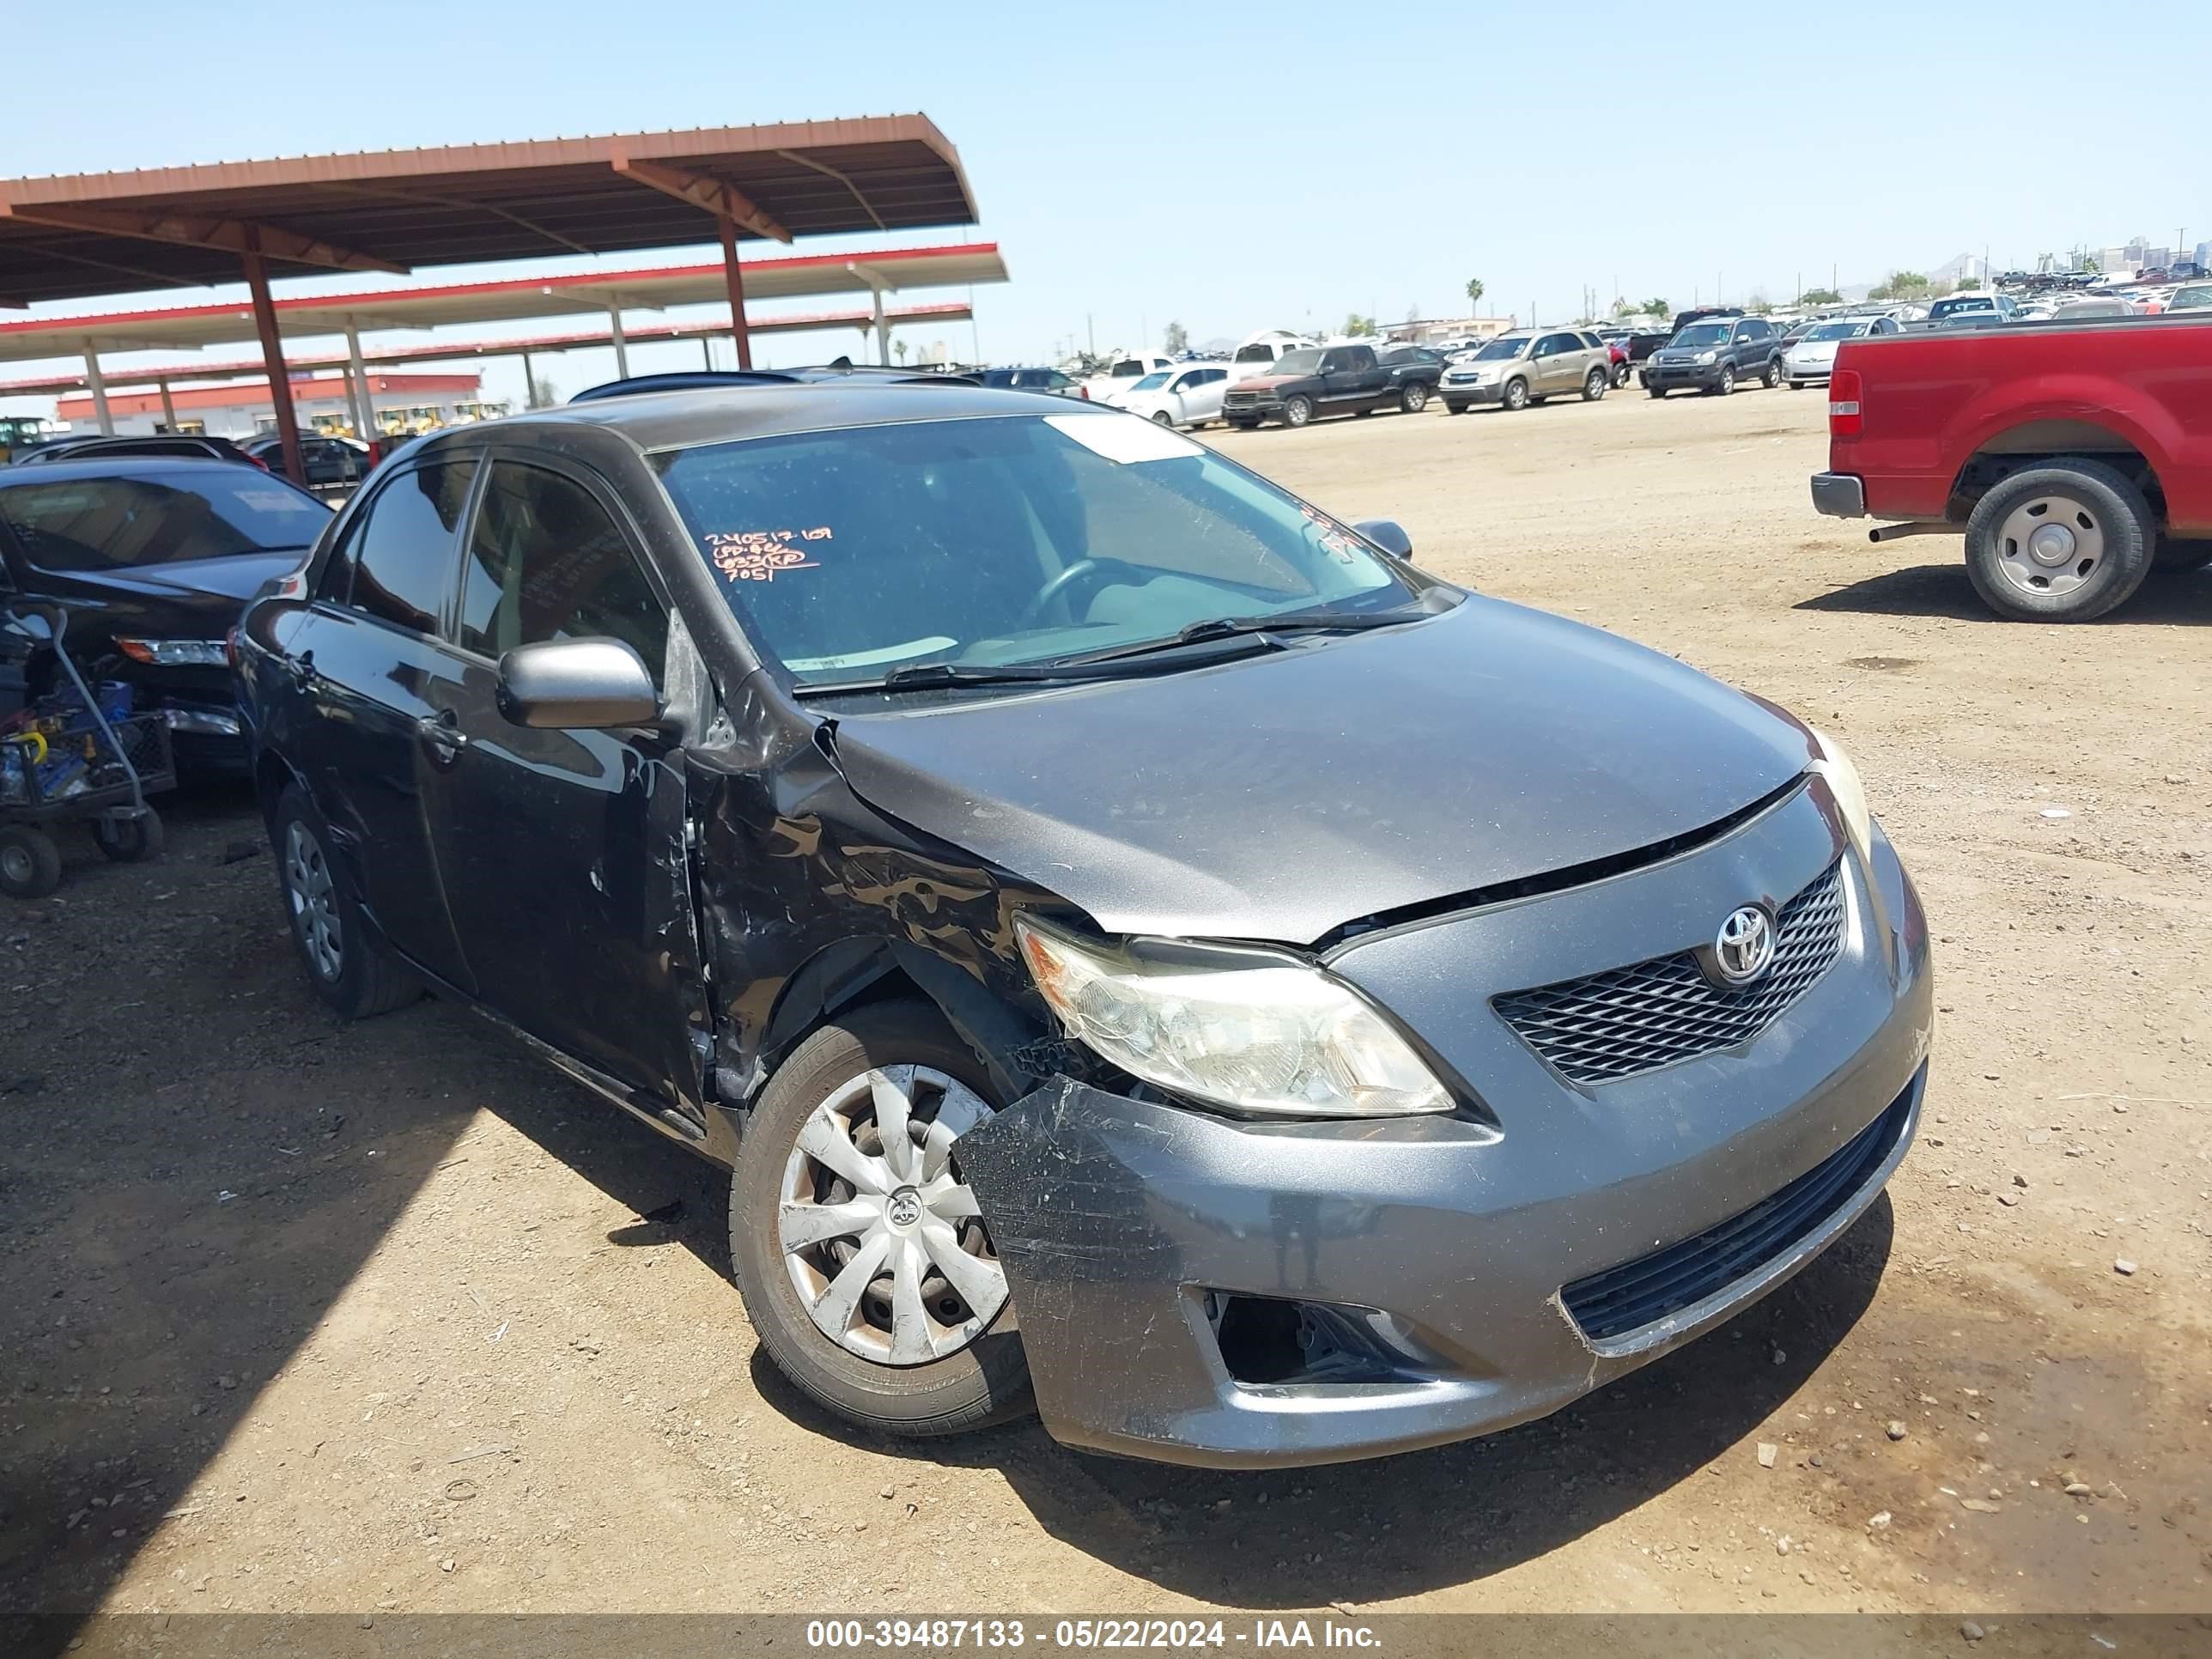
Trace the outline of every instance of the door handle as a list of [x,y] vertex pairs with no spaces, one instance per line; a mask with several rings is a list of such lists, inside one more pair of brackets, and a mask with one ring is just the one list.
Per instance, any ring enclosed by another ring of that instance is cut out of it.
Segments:
[[434,763],[448,766],[455,762],[470,741],[467,735],[460,731],[454,711],[448,709],[434,717],[419,717],[415,723],[418,735],[430,752]]

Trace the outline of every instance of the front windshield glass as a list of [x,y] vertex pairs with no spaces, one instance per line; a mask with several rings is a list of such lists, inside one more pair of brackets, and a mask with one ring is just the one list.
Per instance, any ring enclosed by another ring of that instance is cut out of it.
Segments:
[[1474,353],[1473,360],[1478,362],[1510,360],[1519,357],[1529,345],[1532,337],[1502,337],[1492,340]]
[[1731,325],[1725,323],[1702,323],[1689,325],[1677,334],[1671,343],[1677,348],[1708,348],[1725,344],[1730,337]]
[[1166,385],[1170,376],[1169,371],[1157,371],[1145,376],[1135,383],[1132,390],[1138,391],[1153,391],[1160,389]]
[[1961,313],[1993,311],[1997,308],[1994,301],[1984,295],[1968,298],[1958,298],[1938,301],[1931,307],[1929,314],[1932,319],[1940,319]]
[[1097,412],[908,422],[734,441],[663,453],[653,458],[678,511],[748,636],[802,685],[875,682],[892,669],[926,662],[1002,668],[1167,638],[1197,621],[1329,609],[1389,610],[1408,603],[1413,591],[1347,528],[1215,453],[1133,416]]
[[1809,330],[1803,338],[1808,341],[1831,341],[1857,337],[1866,333],[1871,325],[1863,321],[1832,321],[1820,324]]
[[1319,349],[1300,349],[1286,352],[1275,362],[1273,372],[1284,375],[1310,374],[1318,372],[1324,354]]
[[267,551],[301,550],[313,544],[331,517],[329,507],[284,482],[245,464],[192,462],[143,476],[24,482],[0,489],[0,515],[33,564],[49,571],[89,571],[173,563]]

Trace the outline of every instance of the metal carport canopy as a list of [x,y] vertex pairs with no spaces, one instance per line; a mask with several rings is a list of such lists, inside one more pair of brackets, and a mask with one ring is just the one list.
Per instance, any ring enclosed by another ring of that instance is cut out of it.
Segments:
[[[17,306],[170,287],[213,286],[245,277],[271,382],[284,375],[270,280],[337,270],[407,274],[419,267],[686,246],[717,238],[739,362],[750,362],[738,240],[972,224],[979,215],[956,151],[926,115],[906,114],[843,120],[305,157],[0,181],[0,305]],[[297,432],[289,398],[277,397],[276,416],[289,470],[299,477]],[[95,352],[86,354],[96,402],[104,398]]]
[[[273,302],[279,332],[292,337],[335,336],[349,330],[411,329],[605,313],[614,307],[649,311],[726,300],[724,267],[717,264],[606,270],[424,288],[367,290],[289,297]],[[744,272],[747,298],[759,300],[995,283],[1007,281],[1006,268],[995,243],[747,261]],[[256,325],[250,304],[236,302],[11,320],[0,319],[0,361],[29,361],[77,355],[83,350],[188,349],[256,338]],[[750,331],[768,330],[772,319],[749,318]]]

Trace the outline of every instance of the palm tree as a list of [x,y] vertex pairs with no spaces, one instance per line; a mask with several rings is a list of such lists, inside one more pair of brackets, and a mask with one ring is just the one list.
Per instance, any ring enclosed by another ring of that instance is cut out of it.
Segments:
[[1471,277],[1466,284],[1466,292],[1471,307],[1478,306],[1485,291],[1485,285],[1480,277]]

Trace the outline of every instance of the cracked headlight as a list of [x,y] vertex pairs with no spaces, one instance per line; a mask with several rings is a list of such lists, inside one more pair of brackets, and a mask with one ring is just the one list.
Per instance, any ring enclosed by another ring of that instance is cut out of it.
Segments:
[[1853,763],[1837,741],[1817,728],[1809,728],[1820,754],[1808,769],[1825,778],[1842,814],[1850,839],[1863,863],[1870,858],[1872,818],[1862,780]]
[[1449,1111],[1454,1102],[1443,1085],[1389,1022],[1341,981],[1296,958],[1264,950],[1195,945],[1169,940],[1114,942],[1082,939],[1054,926],[1024,917],[1017,920],[1017,934],[1034,981],[1068,1034],[1126,1073],[1180,1095],[1243,1115],[1332,1118],[1394,1116]]

